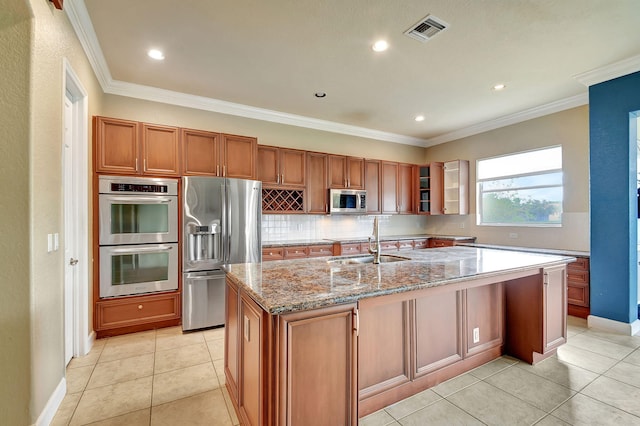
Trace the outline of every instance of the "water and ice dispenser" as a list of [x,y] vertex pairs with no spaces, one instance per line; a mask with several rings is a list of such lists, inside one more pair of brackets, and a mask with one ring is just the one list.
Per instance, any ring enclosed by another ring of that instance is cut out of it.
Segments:
[[221,249],[220,245],[221,229],[219,221],[215,221],[207,225],[188,224],[188,262],[213,261],[221,261]]

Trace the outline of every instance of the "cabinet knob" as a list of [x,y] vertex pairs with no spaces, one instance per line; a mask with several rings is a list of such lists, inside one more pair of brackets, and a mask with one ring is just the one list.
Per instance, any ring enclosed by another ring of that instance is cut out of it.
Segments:
[[143,305],[141,304],[137,306],[138,310],[142,310],[143,309]]

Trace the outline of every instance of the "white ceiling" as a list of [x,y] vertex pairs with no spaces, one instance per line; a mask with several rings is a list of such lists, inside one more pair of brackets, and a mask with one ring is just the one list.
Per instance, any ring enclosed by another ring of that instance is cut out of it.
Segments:
[[[216,111],[398,142],[426,146],[586,103],[590,71],[626,73],[640,69],[640,0],[200,0],[67,0],[64,5],[106,92],[152,99]],[[404,35],[404,31],[430,13],[450,24],[449,28],[423,44]],[[372,42],[384,37],[390,44],[388,52],[373,53]],[[161,48],[167,58],[159,63],[146,56],[149,48]],[[506,83],[507,89],[499,92],[491,90],[495,83]],[[313,96],[318,90],[328,94],[321,100]],[[426,116],[423,122],[413,121],[418,113]]]

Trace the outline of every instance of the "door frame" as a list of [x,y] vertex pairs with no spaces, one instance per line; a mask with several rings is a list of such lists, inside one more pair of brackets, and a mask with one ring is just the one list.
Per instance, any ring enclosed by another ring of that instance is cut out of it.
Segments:
[[[64,99],[71,95],[73,114],[73,124],[71,129],[73,145],[73,171],[73,191],[75,199],[73,203],[73,215],[75,219],[75,239],[74,244],[79,261],[77,265],[77,278],[73,290],[73,345],[73,356],[82,356],[88,353],[95,339],[95,333],[89,325],[90,277],[90,259],[89,242],[91,235],[89,228],[89,172],[88,155],[89,137],[88,94],[67,58],[63,58],[62,63],[63,71],[62,98],[62,105],[64,109]],[[65,264],[69,260],[64,258]],[[64,124],[62,130],[64,136]]]

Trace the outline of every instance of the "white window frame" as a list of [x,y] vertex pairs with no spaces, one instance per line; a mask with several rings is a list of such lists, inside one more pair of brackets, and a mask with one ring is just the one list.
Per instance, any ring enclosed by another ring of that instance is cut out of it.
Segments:
[[487,223],[483,222],[483,194],[494,192],[507,192],[507,190],[492,190],[482,191],[482,183],[488,182],[513,178],[519,178],[533,176],[541,176],[560,172],[563,173],[563,168],[548,169],[537,171],[524,173],[495,176],[489,178],[479,179],[480,163],[483,161],[548,150],[558,148],[562,149],[562,145],[554,145],[526,151],[515,152],[498,156],[484,158],[476,160],[476,187],[477,225],[480,226],[537,227],[562,227],[564,207],[564,176],[561,184],[548,184],[509,188],[509,191],[525,190],[530,189],[555,188],[560,187],[563,193],[561,202],[560,223],[512,223],[508,222],[502,223]]

